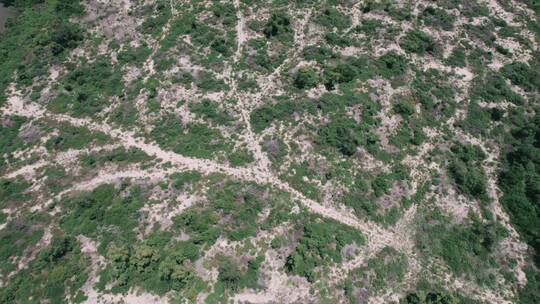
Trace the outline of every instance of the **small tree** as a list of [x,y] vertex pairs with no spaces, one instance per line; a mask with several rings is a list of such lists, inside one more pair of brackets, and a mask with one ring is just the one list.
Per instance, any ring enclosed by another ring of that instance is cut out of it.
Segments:
[[319,81],[319,77],[318,75],[312,68],[308,67],[304,67],[299,69],[296,75],[294,82],[294,84],[297,88],[302,89],[315,87],[317,85]]

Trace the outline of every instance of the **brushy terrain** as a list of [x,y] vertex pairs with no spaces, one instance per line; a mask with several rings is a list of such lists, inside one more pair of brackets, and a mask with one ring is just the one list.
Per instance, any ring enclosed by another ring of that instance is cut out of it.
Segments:
[[226,1],[204,0],[3,0],[19,12],[0,37],[0,303],[536,303],[540,301],[540,4],[533,0],[350,1],[346,0],[244,0]]

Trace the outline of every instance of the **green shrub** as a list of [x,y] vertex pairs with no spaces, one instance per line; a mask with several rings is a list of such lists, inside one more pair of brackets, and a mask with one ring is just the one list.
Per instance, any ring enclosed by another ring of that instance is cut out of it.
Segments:
[[517,104],[521,104],[523,101],[522,97],[516,93],[508,86],[503,78],[500,75],[494,74],[489,76],[483,81],[477,80],[474,86],[471,94],[473,99],[488,102],[493,102],[506,101],[511,102]]
[[222,109],[221,109],[217,103],[207,99],[204,99],[202,102],[190,104],[190,111],[203,117],[209,119],[214,123],[220,125],[226,125],[230,123],[233,119],[231,116]]
[[34,260],[30,262],[27,268],[21,270],[9,279],[9,284],[4,288],[0,290],[0,302],[5,303],[26,303],[34,299],[40,299],[52,303],[61,303],[65,301],[67,297],[75,297],[86,281],[88,276],[86,271],[89,264],[88,258],[80,254],[80,249],[75,239],[71,237],[59,236],[55,236],[52,240],[50,244],[39,252]]
[[350,17],[342,13],[334,7],[329,7],[324,9],[322,13],[314,20],[319,24],[331,29],[335,27],[339,30],[343,30],[351,26],[352,22]]
[[279,11],[281,12],[273,12],[264,27],[263,31],[267,38],[284,35],[284,34],[288,34],[292,32],[290,18],[285,12]]
[[137,148],[130,148],[128,151],[124,148],[117,148],[111,151],[100,152],[99,154],[88,154],[81,157],[81,165],[88,167],[94,167],[108,162],[124,164],[125,163],[141,163],[153,159],[141,150]]
[[411,53],[415,53],[419,55],[429,54],[432,55],[437,55],[438,51],[438,47],[435,41],[427,34],[419,30],[411,30],[400,40],[400,46],[406,51]]
[[538,71],[539,65],[533,68],[526,64],[521,62],[514,62],[501,68],[502,75],[511,80],[511,82],[515,85],[523,87],[527,91],[532,92],[537,91],[540,86],[540,72]]
[[113,185],[102,185],[91,191],[71,198],[64,198],[62,202],[63,206],[68,210],[61,220],[61,226],[64,230],[72,235],[82,234],[86,236],[100,240],[100,249],[107,248],[110,242],[117,242],[123,240],[127,242],[133,242],[135,239],[135,233],[134,228],[138,226],[139,220],[139,216],[138,211],[144,204],[139,188],[136,187],[132,188],[129,194],[123,197],[119,190],[115,189]]
[[213,157],[214,152],[221,151],[226,148],[220,132],[205,125],[193,123],[184,126],[179,119],[171,115],[161,118],[155,123],[155,127],[150,133],[151,138],[157,142],[162,147],[171,149],[175,152],[188,156],[207,158]]
[[487,178],[480,162],[485,159],[486,156],[480,148],[476,146],[466,145],[457,145],[450,148],[456,157],[449,166],[449,172],[456,183],[459,191],[465,194],[481,200],[487,200]]
[[295,77],[294,81],[294,85],[299,89],[308,89],[316,86],[319,82],[319,77],[315,71],[311,68],[307,67],[304,67],[299,69]]
[[357,230],[330,220],[324,220],[314,218],[302,223],[301,228],[302,234],[294,251],[288,256],[285,267],[288,272],[305,277],[312,283],[315,279],[315,268],[321,266],[328,265],[334,263],[341,263],[342,260],[341,251],[345,245],[354,244],[360,246],[364,243],[364,239],[361,233]]
[[513,116],[516,125],[512,125],[509,133],[506,138],[502,156],[503,162],[503,167],[500,173],[498,182],[500,187],[504,194],[501,199],[502,204],[509,214],[511,222],[523,238],[534,250],[534,262],[538,268],[540,264],[540,228],[537,224],[540,219],[540,149],[538,145],[538,137],[540,133],[540,115],[537,111],[535,115],[530,118],[526,116],[518,115]]
[[453,29],[453,24],[455,20],[454,16],[448,14],[445,10],[429,6],[424,9],[421,14],[421,18],[426,25],[438,27],[446,31],[449,31]]
[[229,155],[229,160],[230,164],[234,167],[243,166],[253,162],[254,160],[252,153],[245,149],[241,149],[239,150],[234,152]]
[[25,118],[17,116],[12,116],[7,119],[2,119],[0,122],[0,134],[3,134],[0,137],[0,168],[3,168],[6,162],[10,160],[13,156],[13,152],[25,146],[25,142],[18,136],[20,130],[23,125],[27,121]]
[[404,74],[407,68],[407,60],[402,56],[398,54],[394,51],[390,51],[379,57],[376,64],[378,69],[378,73],[382,76],[386,78],[390,78],[396,76]]
[[56,135],[51,138],[45,143],[45,147],[49,150],[61,151],[65,151],[69,149],[81,149],[85,147],[91,143],[100,144],[104,144],[108,139],[106,135],[100,132],[93,132],[84,127],[75,127],[66,125],[62,125],[60,129],[60,133]]
[[355,154],[358,146],[364,146],[370,149],[376,148],[377,139],[375,135],[369,131],[368,125],[357,124],[354,120],[348,119],[338,119],[323,126],[319,131],[317,136],[316,143],[324,147],[327,146],[335,148],[341,153],[346,156],[351,156]]
[[428,215],[422,223],[419,231],[416,235],[416,246],[425,254],[429,254],[437,256],[443,259],[446,263],[451,271],[456,275],[465,275],[470,279],[474,279],[480,284],[484,285],[494,282],[494,278],[492,274],[492,270],[496,263],[493,253],[499,241],[507,236],[507,232],[500,224],[488,222],[484,223],[476,217],[472,217],[469,224],[450,225],[446,224],[448,220],[439,213],[436,213]]

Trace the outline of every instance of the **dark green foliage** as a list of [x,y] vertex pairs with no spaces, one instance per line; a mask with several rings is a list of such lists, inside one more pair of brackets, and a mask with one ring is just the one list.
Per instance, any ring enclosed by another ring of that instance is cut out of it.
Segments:
[[236,292],[245,287],[253,288],[257,287],[258,271],[261,263],[264,257],[258,257],[249,261],[247,268],[242,267],[237,260],[227,256],[220,256],[218,260],[219,265],[218,268],[219,273],[218,276],[218,282],[224,286],[228,290]]
[[77,45],[82,38],[82,34],[77,25],[69,22],[70,14],[83,12],[78,1],[47,1],[40,10],[31,9],[35,1],[15,1],[14,5],[22,12],[16,20],[7,29],[0,40],[0,105],[5,101],[5,90],[12,79],[14,72],[17,71],[17,77],[16,81],[27,85],[31,85],[35,77],[41,77],[48,74],[47,64],[65,56],[67,50]]
[[417,72],[416,76],[412,83],[414,90],[413,98],[422,105],[422,109],[431,114],[429,115],[424,115],[423,118],[429,121],[435,121],[444,118],[448,118],[454,113],[456,105],[454,100],[455,92],[454,88],[449,83],[445,75],[438,70],[434,69],[429,69],[423,73]]
[[361,7],[363,13],[367,13],[373,11],[383,11],[392,17],[399,21],[408,20],[411,18],[411,10],[410,6],[400,7],[396,6],[393,1],[384,1],[368,0],[370,1],[365,1]]
[[83,127],[76,127],[65,125],[60,127],[60,134],[52,137],[45,144],[48,150],[61,151],[65,151],[69,149],[81,149],[85,147],[90,143],[101,144],[105,143],[108,139],[106,135],[100,132],[90,132],[87,128]]
[[402,38],[400,42],[400,46],[406,51],[411,53],[415,53],[422,56],[423,54],[437,55],[438,51],[438,47],[435,41],[427,34],[419,30],[411,30]]
[[224,27],[230,27],[234,26],[237,21],[236,10],[233,4],[231,3],[214,3],[212,9],[212,11],[215,17],[219,18]]
[[252,126],[255,132],[260,132],[265,129],[269,127],[274,121],[281,120],[291,116],[293,113],[303,111],[304,105],[302,102],[282,101],[272,105],[265,105],[256,109],[251,113],[250,118]]
[[501,68],[502,75],[511,80],[514,85],[520,86],[527,91],[532,92],[537,91],[540,87],[540,71],[539,73],[540,64],[536,64],[536,66],[532,67],[525,63],[521,62],[514,62]]
[[81,29],[76,25],[72,23],[68,22],[62,22],[51,34],[51,43],[50,47],[52,52],[55,56],[60,54],[67,50],[75,48],[78,44],[82,41],[83,37]]
[[241,149],[231,153],[229,156],[229,161],[231,165],[235,167],[242,166],[246,165],[253,162],[254,158],[251,152],[245,149]]
[[205,72],[197,79],[196,79],[195,83],[202,91],[207,92],[214,92],[226,90],[228,89],[228,85],[222,80],[216,79],[211,73]]
[[487,178],[484,171],[481,166],[481,163],[486,157],[482,150],[478,146],[466,145],[456,145],[451,149],[455,156],[455,157],[449,166],[449,172],[455,181],[460,192],[481,200],[487,200]]
[[433,7],[429,7],[425,8],[420,17],[426,25],[438,27],[446,31],[449,31],[453,29],[453,24],[455,20],[454,16],[448,14],[445,10]]
[[184,172],[180,172],[171,174],[171,179],[173,180],[172,185],[175,189],[181,189],[185,187],[185,186],[189,184],[193,184],[197,182],[201,179],[201,175],[199,172],[195,171],[186,171]]
[[26,217],[18,217],[10,220],[0,232],[0,258],[5,262],[0,265],[0,273],[5,275],[11,271],[17,270],[16,263],[14,263],[9,258],[22,256],[25,249],[39,241],[43,235],[43,230],[39,222],[31,216]]
[[370,150],[376,149],[377,139],[376,135],[370,132],[368,125],[358,123],[351,119],[338,119],[325,125],[319,130],[316,142],[323,147],[327,146],[335,148],[341,153],[346,156],[351,156],[355,154],[358,146],[364,146]]
[[0,303],[34,303],[30,298],[43,300],[52,303],[64,303],[67,296],[73,297],[83,285],[87,278],[86,269],[89,264],[88,259],[80,253],[80,250],[76,240],[71,237],[55,236],[48,247],[42,249],[28,267],[20,271],[11,278],[7,287],[0,290]]
[[149,55],[151,54],[152,50],[148,46],[144,44],[136,48],[130,46],[126,49],[118,53],[117,57],[119,64],[129,64],[142,65]]
[[312,283],[315,279],[315,268],[320,266],[327,265],[334,263],[340,263],[342,260],[341,251],[345,245],[354,243],[358,246],[362,245],[364,241],[362,234],[357,230],[352,228],[335,222],[331,220],[313,218],[302,223],[300,227],[302,234],[295,249],[288,258],[285,266],[288,272],[306,277]]
[[492,254],[498,242],[507,235],[506,231],[499,223],[484,223],[476,217],[472,217],[468,226],[463,224],[452,226],[446,224],[448,220],[438,213],[427,216],[421,225],[420,230],[416,235],[416,243],[421,252],[441,257],[446,263],[452,272],[457,275],[464,274],[474,279],[481,284],[488,284],[495,281],[490,269],[497,266],[493,254]]
[[407,118],[416,112],[416,110],[414,104],[407,100],[401,100],[401,101],[395,104],[394,104],[393,108],[394,112],[401,115],[405,119]]
[[13,179],[0,179],[0,202],[3,209],[12,203],[21,202],[27,199],[28,195],[24,193],[31,185],[23,179],[11,180]]
[[349,27],[352,23],[350,17],[342,13],[334,7],[329,7],[324,9],[322,13],[315,19],[316,22],[330,29],[335,27],[339,30],[343,30]]
[[110,62],[106,58],[101,58],[91,64],[85,64],[75,69],[68,74],[64,80],[64,84],[67,94],[62,94],[49,102],[48,108],[57,112],[65,112],[72,111],[74,116],[91,116],[97,114],[108,105],[107,97],[116,96],[121,94],[123,88],[122,75],[119,69],[113,68]]
[[255,236],[261,223],[257,221],[258,215],[262,210],[263,204],[260,197],[264,190],[256,186],[246,186],[238,183],[226,182],[223,184],[214,185],[208,192],[208,200],[212,205],[201,207],[191,208],[173,219],[175,228],[183,231],[190,236],[190,241],[198,245],[211,245],[221,235],[235,241],[243,240],[247,237],[251,237]]
[[501,200],[502,204],[510,215],[511,221],[525,241],[534,249],[536,267],[540,266],[540,224],[540,182],[540,113],[537,111],[534,117],[530,118],[519,116],[515,118],[518,125],[513,127],[506,140],[506,144],[503,155],[503,169],[499,177],[499,185],[504,194]]
[[458,122],[457,125],[471,134],[480,134],[484,135],[488,134],[489,129],[492,119],[491,113],[474,102],[472,102],[468,107],[467,117],[463,120]]
[[66,213],[61,220],[61,227],[67,232],[73,235],[82,234],[89,237],[101,240],[100,248],[106,248],[110,242],[123,240],[132,242],[135,238],[134,228],[138,226],[138,220],[139,216],[138,211],[144,204],[139,188],[133,188],[128,195],[122,197],[120,191],[116,189],[111,185],[102,185],[90,192],[71,198],[64,198],[62,203],[65,208]]
[[316,86],[319,82],[319,77],[315,71],[311,68],[307,67],[304,67],[299,69],[296,75],[294,80],[294,84],[297,88],[302,89],[308,89]]
[[519,304],[534,304],[540,302],[540,272],[536,269],[532,267],[526,267],[525,272],[527,279],[527,285],[523,288],[519,290],[518,294]]
[[484,81],[478,80],[476,81],[471,94],[473,99],[476,100],[488,102],[495,102],[506,101],[511,102],[517,104],[521,104],[523,101],[522,97],[513,91],[506,83],[504,79],[500,75],[496,74],[489,74]]
[[181,123],[180,119],[173,116],[167,116],[156,122],[155,128],[151,131],[150,136],[162,147],[171,149],[175,152],[188,156],[192,156],[206,158],[210,158],[215,151],[222,151],[225,147],[222,141],[222,137],[219,131],[202,124],[189,124],[185,126]]
[[318,62],[318,63],[322,63],[330,59],[334,59],[338,56],[329,48],[324,46],[316,45],[309,45],[305,47],[303,51],[303,55],[306,60],[314,60]]
[[25,146],[24,141],[18,136],[22,125],[26,122],[25,118],[17,116],[12,116],[8,119],[0,121],[0,134],[3,134],[0,137],[0,168],[3,168],[6,162],[12,158],[12,153],[21,148]]
[[290,165],[288,174],[284,174],[281,178],[287,181],[291,186],[304,194],[309,198],[316,200],[320,200],[321,196],[321,191],[314,183],[307,182],[303,179],[306,177],[314,177],[315,173],[313,169],[307,162],[304,162],[300,164],[294,164]]
[[263,31],[267,38],[283,35],[291,33],[293,31],[290,27],[290,17],[284,12],[273,12],[270,18],[265,25]]
[[172,290],[178,291],[191,288],[200,284],[200,279],[196,276],[193,261],[198,258],[198,247],[188,241],[172,241],[172,234],[168,232],[154,232],[141,242],[123,244],[113,243],[107,249],[106,257],[112,262],[111,267],[107,268],[101,273],[98,288],[103,288],[108,284],[112,285],[111,292],[127,292],[131,286],[139,286],[154,293],[163,294]]
[[380,20],[370,19],[366,19],[368,20],[363,20],[362,23],[355,28],[355,31],[364,33],[368,37],[376,35],[377,31],[378,30],[384,28],[384,23]]
[[257,231],[257,215],[262,211],[263,203],[257,195],[258,191],[262,191],[261,189],[253,188],[242,189],[240,184],[231,183],[221,186],[221,189],[216,189],[208,194],[208,200],[212,203],[212,207],[218,212],[222,221],[226,219],[226,226],[221,228],[221,233],[234,241],[240,240],[250,236],[255,236]]
[[463,48],[454,48],[454,49],[446,61],[449,65],[457,67],[465,67],[466,65],[466,54]]
[[432,291],[426,292],[418,292],[410,293],[400,300],[399,304],[469,304],[480,303],[475,301],[465,298],[463,296],[450,293],[446,291],[442,292],[436,292]]
[[129,150],[125,150],[125,148],[118,148],[111,151],[100,152],[99,154],[89,154],[82,156],[81,161],[83,166],[93,167],[109,162],[122,164],[127,163],[132,163],[136,162],[140,163],[153,159],[141,150],[137,148],[130,148]]
[[394,51],[390,51],[379,57],[377,61],[378,73],[382,76],[386,78],[390,78],[396,76],[404,74],[407,68],[407,60],[402,56],[398,54]]
[[188,209],[181,214],[173,219],[175,228],[180,229],[189,235],[192,242],[197,245],[212,245],[221,233],[220,227],[218,225],[219,217],[217,213],[210,209],[204,208],[206,209]]
[[353,270],[350,274],[345,283],[345,293],[351,303],[355,303],[354,295],[352,294],[353,286],[359,288],[368,288],[376,291],[380,291],[396,285],[402,282],[406,273],[408,264],[406,256],[398,252],[391,247],[385,247],[374,257],[368,260],[366,266]]
[[170,6],[166,1],[158,1],[150,8],[151,12],[154,16],[149,17],[144,20],[140,27],[140,31],[145,34],[150,34],[156,36],[160,34],[163,27],[171,17]]
[[190,105],[190,111],[203,117],[209,119],[214,123],[220,125],[226,125],[230,123],[233,119],[224,109],[221,109],[217,103],[207,99],[204,99],[202,102],[196,103]]
[[[357,80],[367,80],[378,74],[378,67],[379,63],[374,62],[371,58],[364,56],[359,56],[355,57],[344,57],[337,61],[328,63],[324,67],[323,75],[325,87],[329,90],[333,90],[336,84],[340,84],[349,83]],[[393,74],[396,70],[400,68],[392,63],[388,63],[388,70],[381,69],[381,72],[387,75]],[[394,69],[391,73],[390,69]]]

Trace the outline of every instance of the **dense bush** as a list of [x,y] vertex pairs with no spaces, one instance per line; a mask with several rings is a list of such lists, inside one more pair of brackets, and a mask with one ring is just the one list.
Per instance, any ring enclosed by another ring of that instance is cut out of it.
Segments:
[[106,135],[100,132],[92,132],[84,127],[76,127],[65,125],[61,126],[59,134],[52,137],[45,143],[45,146],[48,150],[65,151],[69,149],[81,149],[85,147],[90,143],[101,144],[105,143],[108,139]]
[[71,237],[59,236],[55,236],[52,240],[50,245],[41,250],[33,261],[25,268],[18,272],[9,280],[9,284],[4,288],[0,290],[0,303],[30,303],[34,299],[38,299],[52,303],[63,303],[67,297],[74,298],[77,296],[78,302],[85,298],[79,291],[87,279],[87,268],[89,264],[88,258],[81,255],[79,247],[76,240]]
[[31,85],[34,78],[46,75],[50,71],[45,67],[48,63],[53,62],[67,54],[67,50],[76,46],[82,38],[82,31],[74,24],[69,22],[69,18],[74,14],[82,14],[83,8],[78,1],[48,1],[44,3],[42,8],[38,10],[31,8],[37,1],[27,1],[17,0],[12,3],[22,12],[15,21],[8,27],[0,40],[0,105],[5,101],[5,90],[12,79],[14,72],[18,72],[18,82]]
[[212,121],[214,123],[220,125],[226,125],[230,123],[233,119],[229,114],[224,111],[224,109],[220,108],[217,103],[207,99],[205,99],[200,102],[191,104],[189,108],[191,112],[192,112]]
[[352,228],[335,222],[331,220],[312,219],[303,223],[301,228],[302,234],[294,251],[289,255],[285,266],[288,272],[306,277],[312,283],[315,279],[315,268],[321,266],[328,265],[334,263],[340,263],[342,259],[341,251],[345,245],[354,244],[360,246],[364,243],[364,239],[362,235],[359,231]]
[[128,150],[122,148],[118,148],[111,151],[100,152],[99,154],[88,154],[81,157],[81,165],[89,167],[93,167],[109,162],[121,164],[138,162],[141,163],[147,161],[152,158],[138,148],[132,148]]
[[290,26],[291,24],[290,17],[284,12],[272,12],[271,16],[265,25],[263,31],[267,38],[279,36],[286,34],[291,34],[292,30]]
[[91,64],[85,64],[68,73],[64,80],[64,84],[67,94],[63,93],[50,101],[48,105],[48,109],[58,112],[66,112],[71,111],[74,116],[90,116],[95,115],[105,108],[109,103],[107,99],[112,96],[117,96],[121,94],[123,89],[122,75],[119,69],[113,68],[107,58],[101,58]]
[[132,242],[135,238],[134,228],[138,226],[138,220],[139,216],[138,211],[144,204],[140,192],[140,188],[133,188],[129,194],[124,197],[121,196],[120,191],[116,189],[111,185],[102,185],[90,192],[71,198],[65,198],[62,203],[65,207],[65,210],[69,210],[61,220],[61,227],[67,232],[73,235],[82,234],[89,237],[99,239],[101,249],[106,248],[110,242],[124,240]]
[[540,87],[540,72],[537,70],[540,68],[540,64],[534,67],[530,67],[528,64],[521,62],[514,62],[501,68],[501,73],[510,80],[515,85],[521,86],[527,91],[533,92],[538,90]]
[[506,231],[500,224],[489,222],[485,223],[476,217],[472,217],[469,224],[449,225],[447,219],[439,213],[429,214],[422,223],[419,231],[416,235],[416,245],[423,253],[437,256],[443,259],[453,273],[457,275],[466,275],[470,279],[474,279],[481,285],[493,283],[495,279],[492,273],[492,269],[496,264],[495,258],[493,254],[498,242],[508,235]]
[[516,93],[507,85],[505,81],[500,75],[496,74],[491,74],[483,80],[476,80],[471,93],[473,99],[488,102],[495,102],[506,101],[511,102],[517,104],[521,104],[523,101],[522,97]]
[[347,28],[351,25],[351,18],[341,12],[335,8],[330,7],[324,9],[320,15],[316,17],[315,21],[320,24],[326,27],[331,29],[335,27],[339,30],[343,30]]
[[451,149],[455,156],[455,158],[449,166],[449,172],[455,181],[460,192],[478,199],[487,200],[487,178],[484,171],[481,166],[481,163],[486,157],[482,150],[478,146],[464,145],[456,145]]
[[[5,262],[0,265],[0,274],[5,275],[17,269],[17,260],[13,260],[12,257],[21,257],[26,249],[38,242],[44,234],[41,223],[34,217],[30,215],[25,217],[17,217],[10,220],[0,232],[0,258]],[[0,197],[3,195],[0,192]]]
[[419,55],[429,54],[432,55],[437,55],[438,47],[435,41],[427,34],[419,30],[412,30],[407,32],[405,36],[400,40],[400,45],[405,51],[418,54]]
[[24,141],[18,136],[21,128],[26,121],[26,119],[22,117],[16,116],[12,116],[8,119],[0,121],[0,134],[3,134],[0,137],[0,169],[3,168],[7,161],[9,161],[12,157],[12,153],[16,151],[16,150],[25,146]]
[[383,77],[388,78],[404,74],[407,68],[407,60],[402,56],[398,54],[394,51],[390,51],[379,57],[377,60],[378,73]]
[[446,10],[433,7],[429,6],[424,9],[421,14],[421,18],[426,25],[439,27],[445,31],[449,31],[453,29],[453,24],[455,20],[455,17],[447,13]]
[[370,132],[368,125],[358,123],[350,119],[338,119],[323,126],[318,132],[318,136],[316,140],[316,143],[322,146],[327,146],[335,148],[341,153],[346,156],[351,156],[355,154],[358,146],[364,146],[369,149],[367,150],[376,148],[377,139],[376,135]]
[[186,126],[183,125],[179,118],[172,116],[166,116],[155,123],[155,127],[149,134],[158,144],[165,148],[171,149],[175,152],[190,156],[206,158],[210,158],[215,151],[221,151],[226,148],[223,142],[221,134],[218,130],[214,129],[202,124],[189,124]]
[[304,67],[299,69],[296,75],[294,80],[294,84],[297,88],[302,89],[311,88],[316,86],[319,82],[319,77],[315,71],[311,68],[307,67]]
[[354,295],[354,288],[364,288],[372,290],[376,292],[385,290],[402,282],[406,273],[408,264],[406,257],[390,247],[385,247],[374,257],[368,260],[366,265],[358,268],[351,271],[348,278],[345,280],[344,289],[346,297],[348,298],[350,303],[356,303],[356,299]]
[[255,132],[260,132],[265,129],[269,127],[274,121],[283,120],[289,118],[293,113],[297,113],[303,111],[305,104],[301,102],[295,102],[287,100],[273,104],[265,105],[256,109],[251,113],[250,118],[251,124]]
[[510,134],[508,134],[503,152],[503,169],[500,174],[499,179],[499,185],[504,194],[501,199],[501,202],[510,215],[511,222],[523,238],[534,250],[534,254],[536,266],[540,268],[540,226],[538,225],[540,218],[540,116],[538,110],[533,118],[529,118],[522,116],[515,117],[515,121],[518,125],[512,127]]

